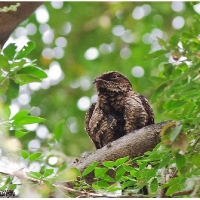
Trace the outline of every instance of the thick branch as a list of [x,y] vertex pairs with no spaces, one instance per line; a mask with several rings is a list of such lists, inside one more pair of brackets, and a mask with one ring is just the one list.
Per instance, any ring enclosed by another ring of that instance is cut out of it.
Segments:
[[[20,6],[16,9],[18,10],[16,11],[0,12],[0,47],[2,47],[8,38],[14,30],[20,23],[26,19],[34,12],[36,8],[40,6],[43,2],[20,2]],[[18,3],[16,2],[12,2],[8,1],[6,2],[0,2],[0,8],[3,8],[4,6],[8,7],[12,5],[16,5]]]
[[[73,162],[68,168],[74,167],[78,168],[82,173],[86,167],[92,163],[92,162],[97,161],[101,163],[104,161],[114,161],[122,157],[128,156],[131,158],[135,158],[135,157],[143,155],[144,153],[148,151],[152,151],[155,146],[160,142],[160,138],[159,133],[161,132],[162,128],[168,121],[157,124],[154,124],[135,131],[116,140],[93,153],[92,153],[87,156]],[[86,180],[89,184],[93,182],[93,175],[89,175],[91,176],[87,176]]]

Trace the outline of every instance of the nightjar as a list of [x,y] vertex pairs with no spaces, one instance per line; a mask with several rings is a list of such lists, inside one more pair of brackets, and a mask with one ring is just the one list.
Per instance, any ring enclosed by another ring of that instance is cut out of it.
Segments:
[[85,121],[86,131],[93,142],[96,148],[99,149],[111,142],[133,131],[149,125],[154,123],[154,115],[151,107],[149,103],[145,97],[138,93],[133,90],[130,81],[125,76],[120,73],[116,71],[109,71],[111,72],[104,73],[94,79],[93,83],[95,84],[98,97],[97,102],[93,103],[90,107],[86,114]]

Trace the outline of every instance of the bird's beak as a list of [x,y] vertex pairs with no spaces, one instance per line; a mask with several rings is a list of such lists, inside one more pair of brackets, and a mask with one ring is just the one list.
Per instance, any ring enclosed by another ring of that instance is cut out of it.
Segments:
[[96,78],[91,82],[94,84],[101,80],[102,79]]
[[95,78],[92,83],[94,84],[98,82],[98,81],[107,82],[105,83],[110,84],[109,81],[104,80],[99,78]]
[[95,78],[92,82],[92,84],[95,84],[96,83],[96,79]]

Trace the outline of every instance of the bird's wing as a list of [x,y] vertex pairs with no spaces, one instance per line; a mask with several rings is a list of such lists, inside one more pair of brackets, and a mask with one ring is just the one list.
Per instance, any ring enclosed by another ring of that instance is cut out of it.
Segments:
[[139,97],[144,107],[146,112],[148,115],[148,124],[147,125],[155,124],[154,123],[154,114],[152,109],[148,101],[143,95],[139,94]]
[[86,131],[90,136],[90,132],[89,123],[94,110],[96,103],[93,103],[90,107],[88,111],[86,112],[85,121],[85,127]]

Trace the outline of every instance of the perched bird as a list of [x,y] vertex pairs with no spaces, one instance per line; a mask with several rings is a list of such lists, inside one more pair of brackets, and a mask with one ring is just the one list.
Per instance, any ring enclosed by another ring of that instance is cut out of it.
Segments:
[[151,107],[146,98],[140,94],[134,91],[130,82],[125,76],[115,70],[110,72],[104,73],[94,79],[93,84],[95,84],[98,95],[97,102],[92,104],[86,114],[85,121],[86,131],[93,142],[96,148],[99,149],[111,142],[133,131],[154,123],[154,115]]

